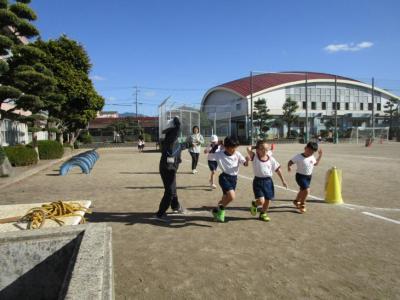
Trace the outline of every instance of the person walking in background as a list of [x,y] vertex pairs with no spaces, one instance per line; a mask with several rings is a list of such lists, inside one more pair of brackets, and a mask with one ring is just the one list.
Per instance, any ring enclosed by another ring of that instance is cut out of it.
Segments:
[[218,138],[216,135],[212,135],[211,138],[211,142],[204,151],[205,154],[208,154],[208,164],[211,174],[210,172],[210,176],[209,183],[211,188],[215,190],[216,186],[214,183],[214,179],[218,165],[216,160],[215,157],[215,153],[217,153],[222,150],[222,145],[219,143]]
[[181,125],[179,118],[176,117],[168,122],[168,127],[162,132],[166,135],[161,147],[162,151],[159,168],[160,175],[162,179],[164,187],[164,194],[160,202],[158,211],[155,216],[157,220],[164,222],[168,222],[165,214],[170,206],[174,213],[183,213],[184,211],[178,200],[176,185],[176,174],[181,162],[181,145],[178,141],[178,137]]
[[192,172],[193,174],[197,173],[197,166],[201,149],[201,145],[204,143],[204,139],[202,135],[199,132],[199,127],[195,125],[192,129],[192,135],[188,137],[189,152],[192,158]]
[[139,152],[142,152],[144,148],[145,144],[145,141],[142,135],[139,135],[138,140],[138,148]]

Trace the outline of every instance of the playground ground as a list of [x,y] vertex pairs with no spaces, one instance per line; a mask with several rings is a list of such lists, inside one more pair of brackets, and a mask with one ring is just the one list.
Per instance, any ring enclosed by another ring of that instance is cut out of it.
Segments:
[[[12,184],[1,191],[0,204],[24,203],[63,200],[86,199],[94,201],[93,214],[88,218],[92,222],[107,222],[113,227],[115,290],[117,299],[360,299],[400,299],[400,199],[399,194],[400,172],[400,143],[387,143],[366,148],[361,145],[323,145],[324,155],[320,166],[316,167],[311,188],[313,197],[308,203],[308,212],[302,216],[291,206],[297,189],[294,179],[294,172],[289,175],[285,167],[283,173],[289,184],[289,190],[282,189],[278,176],[273,176],[276,187],[276,199],[270,209],[271,222],[263,223],[250,215],[248,208],[253,197],[251,184],[252,168],[241,167],[236,198],[227,211],[227,223],[213,223],[209,211],[215,205],[221,194],[219,189],[211,191],[208,187],[208,172],[205,155],[201,155],[199,173],[193,176],[190,172],[189,154],[185,151],[177,179],[179,199],[188,211],[186,216],[170,216],[170,225],[155,222],[152,217],[158,206],[163,190],[158,170],[159,153],[147,149],[146,153],[139,153],[134,148],[99,149],[100,158],[90,175],[80,174],[80,169],[74,169],[65,177],[57,176],[59,165],[55,165],[20,182]],[[333,165],[343,170],[343,197],[345,205],[323,204],[325,173]],[[278,145],[274,155],[284,166],[293,155],[302,151],[304,144]]]

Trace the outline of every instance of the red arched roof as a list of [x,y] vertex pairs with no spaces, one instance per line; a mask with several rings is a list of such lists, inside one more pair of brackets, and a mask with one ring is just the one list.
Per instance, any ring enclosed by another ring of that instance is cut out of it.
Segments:
[[[307,73],[308,80],[323,79],[335,80],[335,75],[323,73],[307,72],[283,72],[281,73],[270,73],[255,75],[252,76],[253,86],[252,90],[254,94],[255,93],[265,89],[284,84],[297,81],[304,81]],[[217,86],[216,88],[221,87],[233,90],[244,97],[250,95],[250,77],[245,77],[240,79],[236,80]],[[343,80],[347,80],[356,82],[360,82],[359,81],[341,76],[337,76],[337,79]]]

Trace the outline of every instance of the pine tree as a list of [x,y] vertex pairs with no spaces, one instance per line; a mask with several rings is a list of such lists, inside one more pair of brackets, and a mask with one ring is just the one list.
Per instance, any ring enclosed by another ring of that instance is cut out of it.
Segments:
[[259,132],[258,137],[261,138],[265,138],[266,133],[269,129],[268,125],[268,121],[273,117],[267,113],[270,111],[267,106],[266,100],[263,98],[259,98],[254,102],[254,106],[255,110],[254,109],[253,116],[254,122],[253,124],[259,128]]
[[287,138],[289,138],[290,137],[291,127],[292,124],[297,121],[298,117],[298,116],[294,114],[299,107],[296,101],[290,99],[292,98],[288,97],[282,107],[283,111],[282,120],[287,123],[288,129],[287,134]]

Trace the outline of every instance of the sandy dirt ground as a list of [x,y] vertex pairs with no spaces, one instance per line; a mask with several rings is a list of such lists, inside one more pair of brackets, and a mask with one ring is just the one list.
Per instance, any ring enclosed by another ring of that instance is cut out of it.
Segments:
[[[308,203],[306,214],[299,214],[292,204],[297,189],[293,172],[289,174],[284,167],[283,172],[289,184],[289,190],[282,189],[280,179],[275,174],[276,198],[270,209],[271,222],[265,223],[250,215],[249,206],[252,199],[252,168],[241,167],[237,190],[237,198],[226,211],[227,223],[213,223],[209,210],[219,201],[221,190],[209,190],[206,156],[201,155],[198,175],[191,175],[188,152],[184,153],[177,180],[180,201],[188,211],[185,216],[169,216],[171,223],[166,225],[152,219],[163,193],[162,183],[158,171],[159,153],[152,151],[138,154],[137,149],[99,149],[101,157],[90,175],[80,174],[79,168],[64,177],[58,176],[58,164],[2,190],[0,196],[0,204],[24,203],[63,200],[88,199],[94,202],[93,214],[88,218],[92,222],[108,222],[113,228],[115,291],[117,299],[348,299],[400,299],[400,195],[400,143],[394,144],[374,144],[370,149],[359,145],[323,145],[324,155],[320,166],[315,168],[311,188],[312,198]],[[323,203],[325,174],[333,165],[343,170],[343,198],[346,205],[331,205]],[[288,160],[303,149],[304,145],[277,145],[274,157],[285,166]]]

